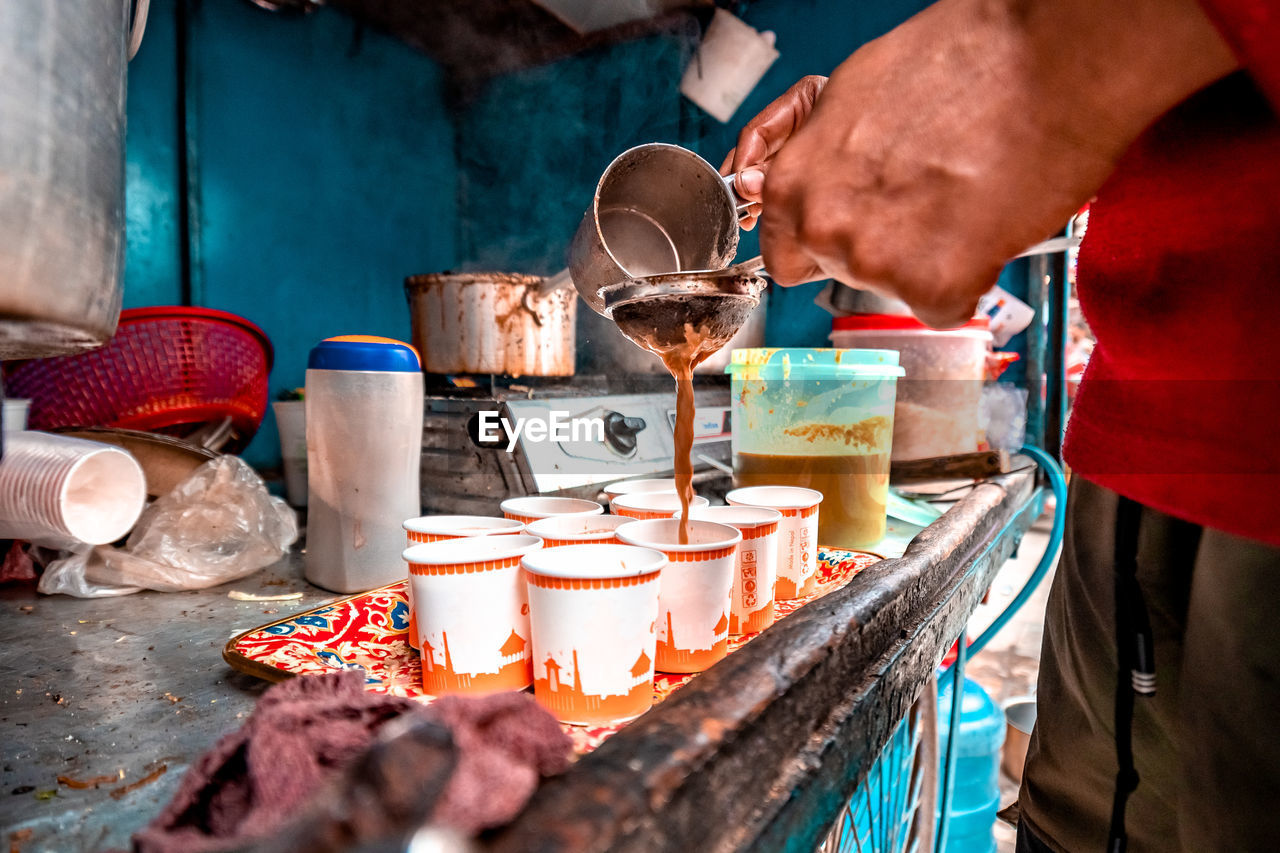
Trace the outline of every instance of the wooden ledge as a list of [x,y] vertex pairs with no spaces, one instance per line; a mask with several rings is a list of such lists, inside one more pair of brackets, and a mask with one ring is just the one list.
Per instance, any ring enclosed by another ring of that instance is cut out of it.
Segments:
[[995,574],[1040,511],[1033,470],[1019,470],[978,486],[913,541],[902,558],[874,564],[852,583],[788,616],[616,735],[561,776],[547,781],[512,825],[481,839],[481,849],[496,851],[652,851],[813,850],[971,614]]

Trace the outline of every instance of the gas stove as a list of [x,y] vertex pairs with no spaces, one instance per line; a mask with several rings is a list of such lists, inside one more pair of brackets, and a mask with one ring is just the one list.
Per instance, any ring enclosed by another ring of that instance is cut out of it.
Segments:
[[[424,417],[421,489],[424,512],[494,514],[507,496],[558,495],[596,499],[606,484],[635,477],[670,476],[674,466],[675,386],[669,376],[632,375],[616,377],[577,376],[564,379],[492,377],[428,377]],[[693,456],[696,489],[706,497],[722,496],[730,487],[730,402],[727,376],[699,376],[695,378],[696,417]]]

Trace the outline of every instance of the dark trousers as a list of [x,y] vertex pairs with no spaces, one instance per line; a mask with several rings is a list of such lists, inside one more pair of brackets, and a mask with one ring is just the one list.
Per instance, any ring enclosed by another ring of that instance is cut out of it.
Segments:
[[[1182,521],[1143,507],[1138,527],[1137,573],[1150,616],[1155,648],[1157,694],[1136,699],[1133,720],[1133,755],[1140,782],[1125,812],[1130,851],[1274,851],[1280,848],[1280,549]],[[1117,766],[1114,725],[1117,660],[1114,597],[1116,494],[1076,477],[1072,485],[1064,550],[1047,606],[1037,699],[1039,719],[1031,740],[1020,798],[1022,822],[1036,837],[1019,838],[1019,851],[1103,851],[1106,845]]]

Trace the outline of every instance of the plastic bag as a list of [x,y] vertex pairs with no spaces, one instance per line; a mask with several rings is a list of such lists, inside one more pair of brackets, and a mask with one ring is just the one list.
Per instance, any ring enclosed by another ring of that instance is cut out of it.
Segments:
[[985,431],[988,445],[995,450],[1015,451],[1021,448],[1025,441],[1027,414],[1026,410],[1028,395],[1027,390],[1008,383],[988,383],[983,390],[980,407],[980,424]]
[[143,513],[123,548],[104,545],[67,552],[48,564],[37,588],[43,594],[61,593],[84,598],[127,594],[144,589],[175,591],[200,589],[242,578],[280,559],[298,537],[297,517],[283,500],[270,496],[261,478],[239,457],[227,455],[205,463],[169,493],[157,499]]

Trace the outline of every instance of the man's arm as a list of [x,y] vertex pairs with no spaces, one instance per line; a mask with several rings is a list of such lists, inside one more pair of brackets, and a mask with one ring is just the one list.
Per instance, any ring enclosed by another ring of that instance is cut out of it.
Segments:
[[729,165],[733,172],[766,163],[762,193],[753,193],[760,180],[743,175],[738,190],[750,198],[762,198],[761,245],[770,273],[783,285],[834,276],[901,297],[925,321],[938,326],[956,325],[967,319],[1008,258],[1059,228],[1103,183],[1126,148],[1153,120],[1192,93],[1236,68],[1235,58],[1195,0],[1134,0],[1114,4],[1085,0],[943,0],[857,51],[824,84],[793,88],[744,129]]

